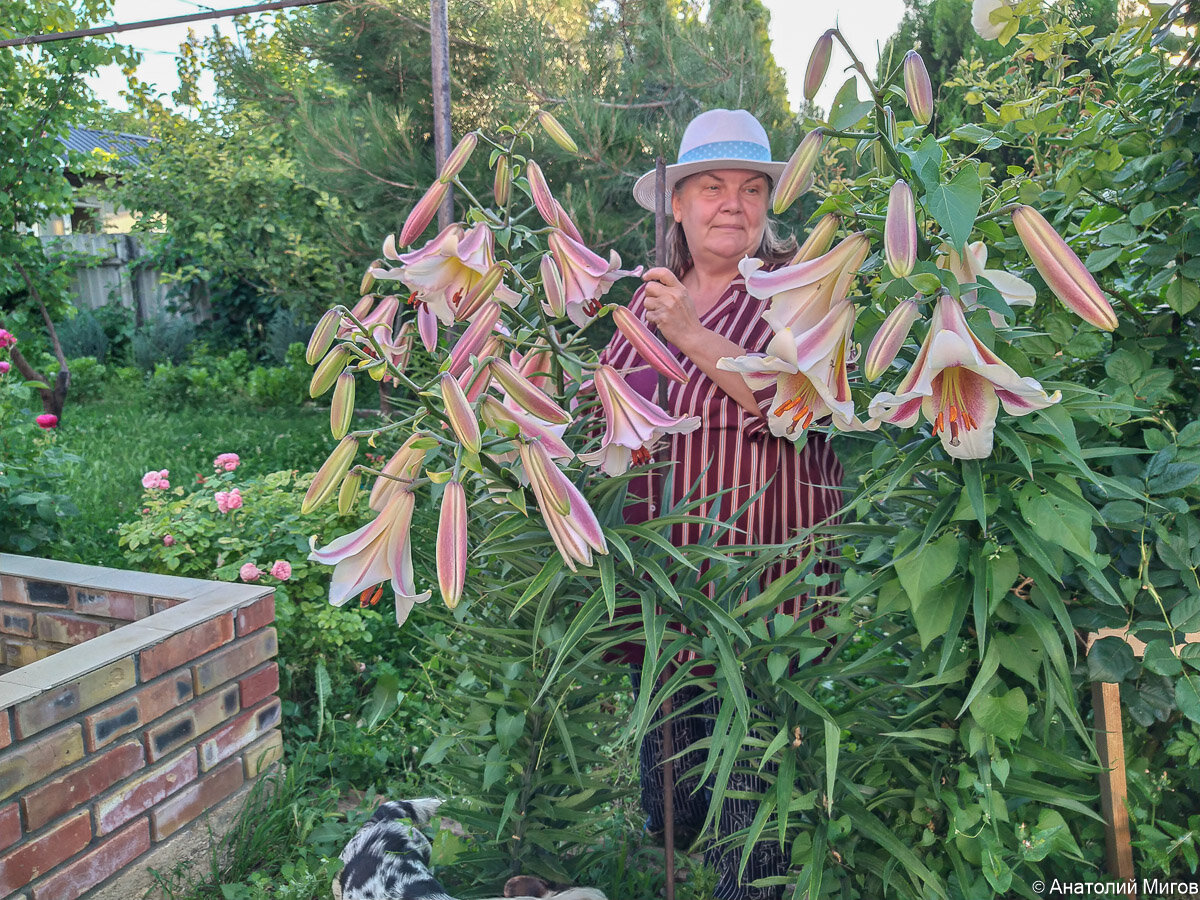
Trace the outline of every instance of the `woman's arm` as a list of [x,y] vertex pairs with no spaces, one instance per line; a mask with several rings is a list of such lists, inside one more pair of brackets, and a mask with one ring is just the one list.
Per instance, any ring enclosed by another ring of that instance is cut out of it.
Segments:
[[670,270],[663,268],[654,268],[645,273],[645,316],[647,323],[657,327],[662,337],[675,346],[728,395],[747,411],[756,417],[766,419],[753,393],[739,373],[718,370],[716,363],[720,358],[746,355],[747,351],[728,338],[703,326],[686,288]]

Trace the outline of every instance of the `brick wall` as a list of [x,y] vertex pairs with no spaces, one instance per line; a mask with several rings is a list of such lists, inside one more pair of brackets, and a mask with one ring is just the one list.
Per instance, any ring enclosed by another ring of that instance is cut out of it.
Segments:
[[101,569],[0,554],[0,617],[5,659],[21,659],[0,676],[0,899],[20,893],[29,900],[73,900],[84,897],[242,787],[282,754],[273,595],[268,589]]

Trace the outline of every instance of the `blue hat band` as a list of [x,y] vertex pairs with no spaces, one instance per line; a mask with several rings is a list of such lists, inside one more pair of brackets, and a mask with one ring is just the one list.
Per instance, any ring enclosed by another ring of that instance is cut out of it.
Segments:
[[750,160],[764,162],[771,162],[769,148],[757,143],[746,141],[721,141],[704,144],[691,149],[679,156],[678,164],[683,164],[721,159],[742,160]]

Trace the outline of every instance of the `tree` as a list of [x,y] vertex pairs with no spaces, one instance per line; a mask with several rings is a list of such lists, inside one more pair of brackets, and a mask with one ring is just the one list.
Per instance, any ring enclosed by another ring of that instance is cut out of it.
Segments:
[[[130,67],[138,56],[101,38],[0,49],[0,198],[0,309],[0,324],[21,330],[43,327],[58,366],[55,375],[39,373],[36,362],[18,348],[12,348],[12,362],[25,378],[43,385],[39,390],[45,412],[61,416],[71,377],[52,323],[69,309],[65,272],[48,258],[39,239],[27,229],[36,222],[71,209],[71,187],[63,168],[68,155],[60,137],[95,105],[84,79],[102,66],[116,62]],[[12,0],[5,5],[5,21],[0,24],[0,37],[6,38],[89,26],[108,12],[111,0]]]

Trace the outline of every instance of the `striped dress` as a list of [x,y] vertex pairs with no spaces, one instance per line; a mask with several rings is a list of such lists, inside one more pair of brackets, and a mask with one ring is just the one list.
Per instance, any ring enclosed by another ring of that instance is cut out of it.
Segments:
[[[672,497],[678,502],[699,479],[699,485],[692,497],[702,497],[732,487],[708,508],[694,512],[725,521],[769,480],[771,486],[717,540],[722,545],[781,543],[792,540],[801,529],[832,518],[841,507],[842,468],[824,435],[813,432],[801,451],[790,440],[773,437],[765,419],[751,415],[675,347],[668,344],[689,378],[686,385],[667,380],[667,411],[676,416],[699,415],[702,425],[691,433],[669,435],[669,448],[664,441],[654,454],[657,460],[666,452],[674,462]],[[750,296],[739,274],[714,306],[699,318],[703,326],[732,340],[748,353],[764,351],[774,333],[761,316],[770,302]],[[616,368],[639,394],[656,402],[657,376],[618,330],[599,360]],[[630,482],[631,501],[624,512],[627,523],[641,523],[653,517],[657,497],[652,497],[648,475]],[[672,541],[675,546],[698,542],[704,526],[698,522],[672,526]],[[778,612],[797,617],[808,604],[807,594],[796,594],[779,605]],[[765,585],[798,563],[788,559],[769,569],[763,580]],[[766,412],[775,398],[773,387],[755,393],[761,408]],[[639,288],[630,303],[630,310],[643,319],[644,291]],[[640,661],[639,648],[631,644],[621,648],[627,661]],[[838,586],[832,582],[817,591],[824,596],[835,593]],[[817,571],[831,571],[825,562]]]

